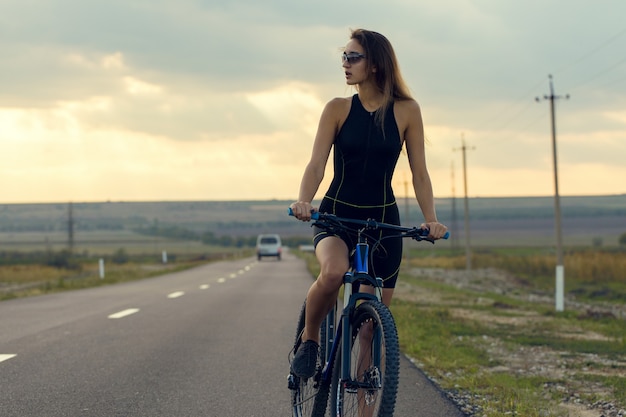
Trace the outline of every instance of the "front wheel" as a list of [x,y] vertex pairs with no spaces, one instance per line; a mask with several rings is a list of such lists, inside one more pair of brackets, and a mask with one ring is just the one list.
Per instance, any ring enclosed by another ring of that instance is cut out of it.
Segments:
[[[315,374],[310,378],[300,378],[291,371],[288,377],[288,383],[291,394],[292,413],[293,417],[324,417],[327,406],[329,391],[329,384],[322,380],[322,370],[324,361],[318,361]],[[291,359],[301,344],[301,338],[304,328],[305,322],[306,300],[300,312],[294,344],[290,357]],[[327,332],[322,330],[320,342],[320,357],[324,359],[326,350],[327,338]],[[321,328],[326,329],[326,318]]]
[[[333,369],[331,392],[331,415],[339,417],[365,416],[370,417],[392,417],[394,411],[398,385],[399,371],[399,348],[397,332],[391,312],[384,304],[378,301],[367,301],[357,307],[350,320],[351,348],[347,356],[338,349]],[[350,370],[348,380],[342,380],[342,363],[344,358],[348,358]]]

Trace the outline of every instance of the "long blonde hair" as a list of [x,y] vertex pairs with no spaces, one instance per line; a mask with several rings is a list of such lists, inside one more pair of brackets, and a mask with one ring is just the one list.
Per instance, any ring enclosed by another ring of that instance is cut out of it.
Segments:
[[379,90],[383,95],[383,102],[380,108],[377,110],[376,119],[381,125],[384,125],[384,118],[388,108],[396,100],[403,100],[412,99],[409,89],[404,80],[401,74],[395,52],[391,44],[387,38],[380,33],[363,29],[356,29],[351,31],[350,39],[356,40],[363,47],[367,62],[369,68],[375,67],[377,72],[374,73],[375,82]]

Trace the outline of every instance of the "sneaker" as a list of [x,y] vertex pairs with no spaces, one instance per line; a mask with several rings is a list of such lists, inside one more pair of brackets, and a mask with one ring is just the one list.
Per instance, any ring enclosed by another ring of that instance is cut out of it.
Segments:
[[294,357],[291,365],[291,369],[293,373],[302,378],[311,378],[315,373],[317,362],[319,347],[318,343],[312,340],[308,340],[300,345]]

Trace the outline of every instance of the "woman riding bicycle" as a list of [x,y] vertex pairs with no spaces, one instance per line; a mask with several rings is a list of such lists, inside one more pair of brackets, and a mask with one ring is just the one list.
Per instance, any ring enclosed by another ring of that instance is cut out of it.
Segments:
[[[311,157],[302,177],[298,200],[290,206],[296,218],[303,221],[310,221],[312,211],[331,213],[338,216],[396,224],[400,224],[399,212],[391,185],[394,170],[402,148],[406,146],[415,194],[425,220],[422,227],[430,229],[429,238],[440,240],[448,229],[437,220],[432,187],[425,160],[423,125],[419,106],[411,96],[402,78],[393,48],[388,40],[379,33],[362,29],[353,30],[342,56],[346,83],[356,88],[357,94],[344,98],[335,98],[327,103],[321,115]],[[335,304],[344,274],[349,269],[349,252],[354,246],[354,237],[344,233],[340,236],[316,229],[314,238],[315,252],[320,265],[320,274],[307,293],[305,327],[301,344],[292,362],[292,370],[298,376],[307,378],[314,375],[319,346],[319,330],[324,317]],[[374,256],[370,270],[384,280],[383,301],[389,307],[398,275],[402,254],[401,238],[387,238]],[[323,178],[330,152],[334,145],[334,178],[318,209],[310,205]]]

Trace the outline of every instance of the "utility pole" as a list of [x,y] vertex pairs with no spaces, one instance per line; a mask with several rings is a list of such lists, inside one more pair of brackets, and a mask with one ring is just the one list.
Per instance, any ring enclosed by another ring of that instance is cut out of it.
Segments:
[[[555,310],[560,312],[564,310],[564,271],[563,248],[561,222],[561,212],[558,179],[557,149],[556,140],[555,105],[555,101],[561,97],[554,94],[553,82],[552,75],[549,75],[549,79],[550,95],[544,95],[543,100],[550,100],[551,122],[552,146],[555,190],[554,200],[555,220],[556,247],[557,262],[555,274]],[[541,100],[538,96],[535,101],[540,102]],[[569,100],[569,93],[564,97]]]
[[406,178],[406,173],[404,173],[404,182],[405,202],[405,221],[408,226],[410,224],[409,219],[409,197],[408,186],[408,182]]
[[71,202],[70,201],[68,208],[68,221],[67,225],[68,227],[68,248],[71,254],[73,252],[74,244],[74,225],[73,210],[73,206]]
[[461,134],[462,144],[461,148],[463,157],[464,192],[465,193],[464,200],[465,222],[465,238],[466,260],[466,270],[469,271],[471,270],[471,254],[470,239],[469,216],[468,187],[467,186],[467,171],[466,154],[467,150],[472,150],[476,147],[467,148],[465,141],[464,136],[465,135]]
[[[405,203],[405,223],[407,226],[410,225],[409,218],[409,199],[408,186],[408,182],[406,177],[406,173],[404,173],[404,181]],[[408,245],[405,246],[407,246],[405,250],[404,249],[406,260],[407,261],[408,261],[410,256],[409,255],[409,250]]]
[[454,163],[452,160],[451,165],[451,181],[452,187],[451,210],[451,229],[452,247],[455,252],[458,248],[457,239],[457,221],[456,200],[455,177]]

